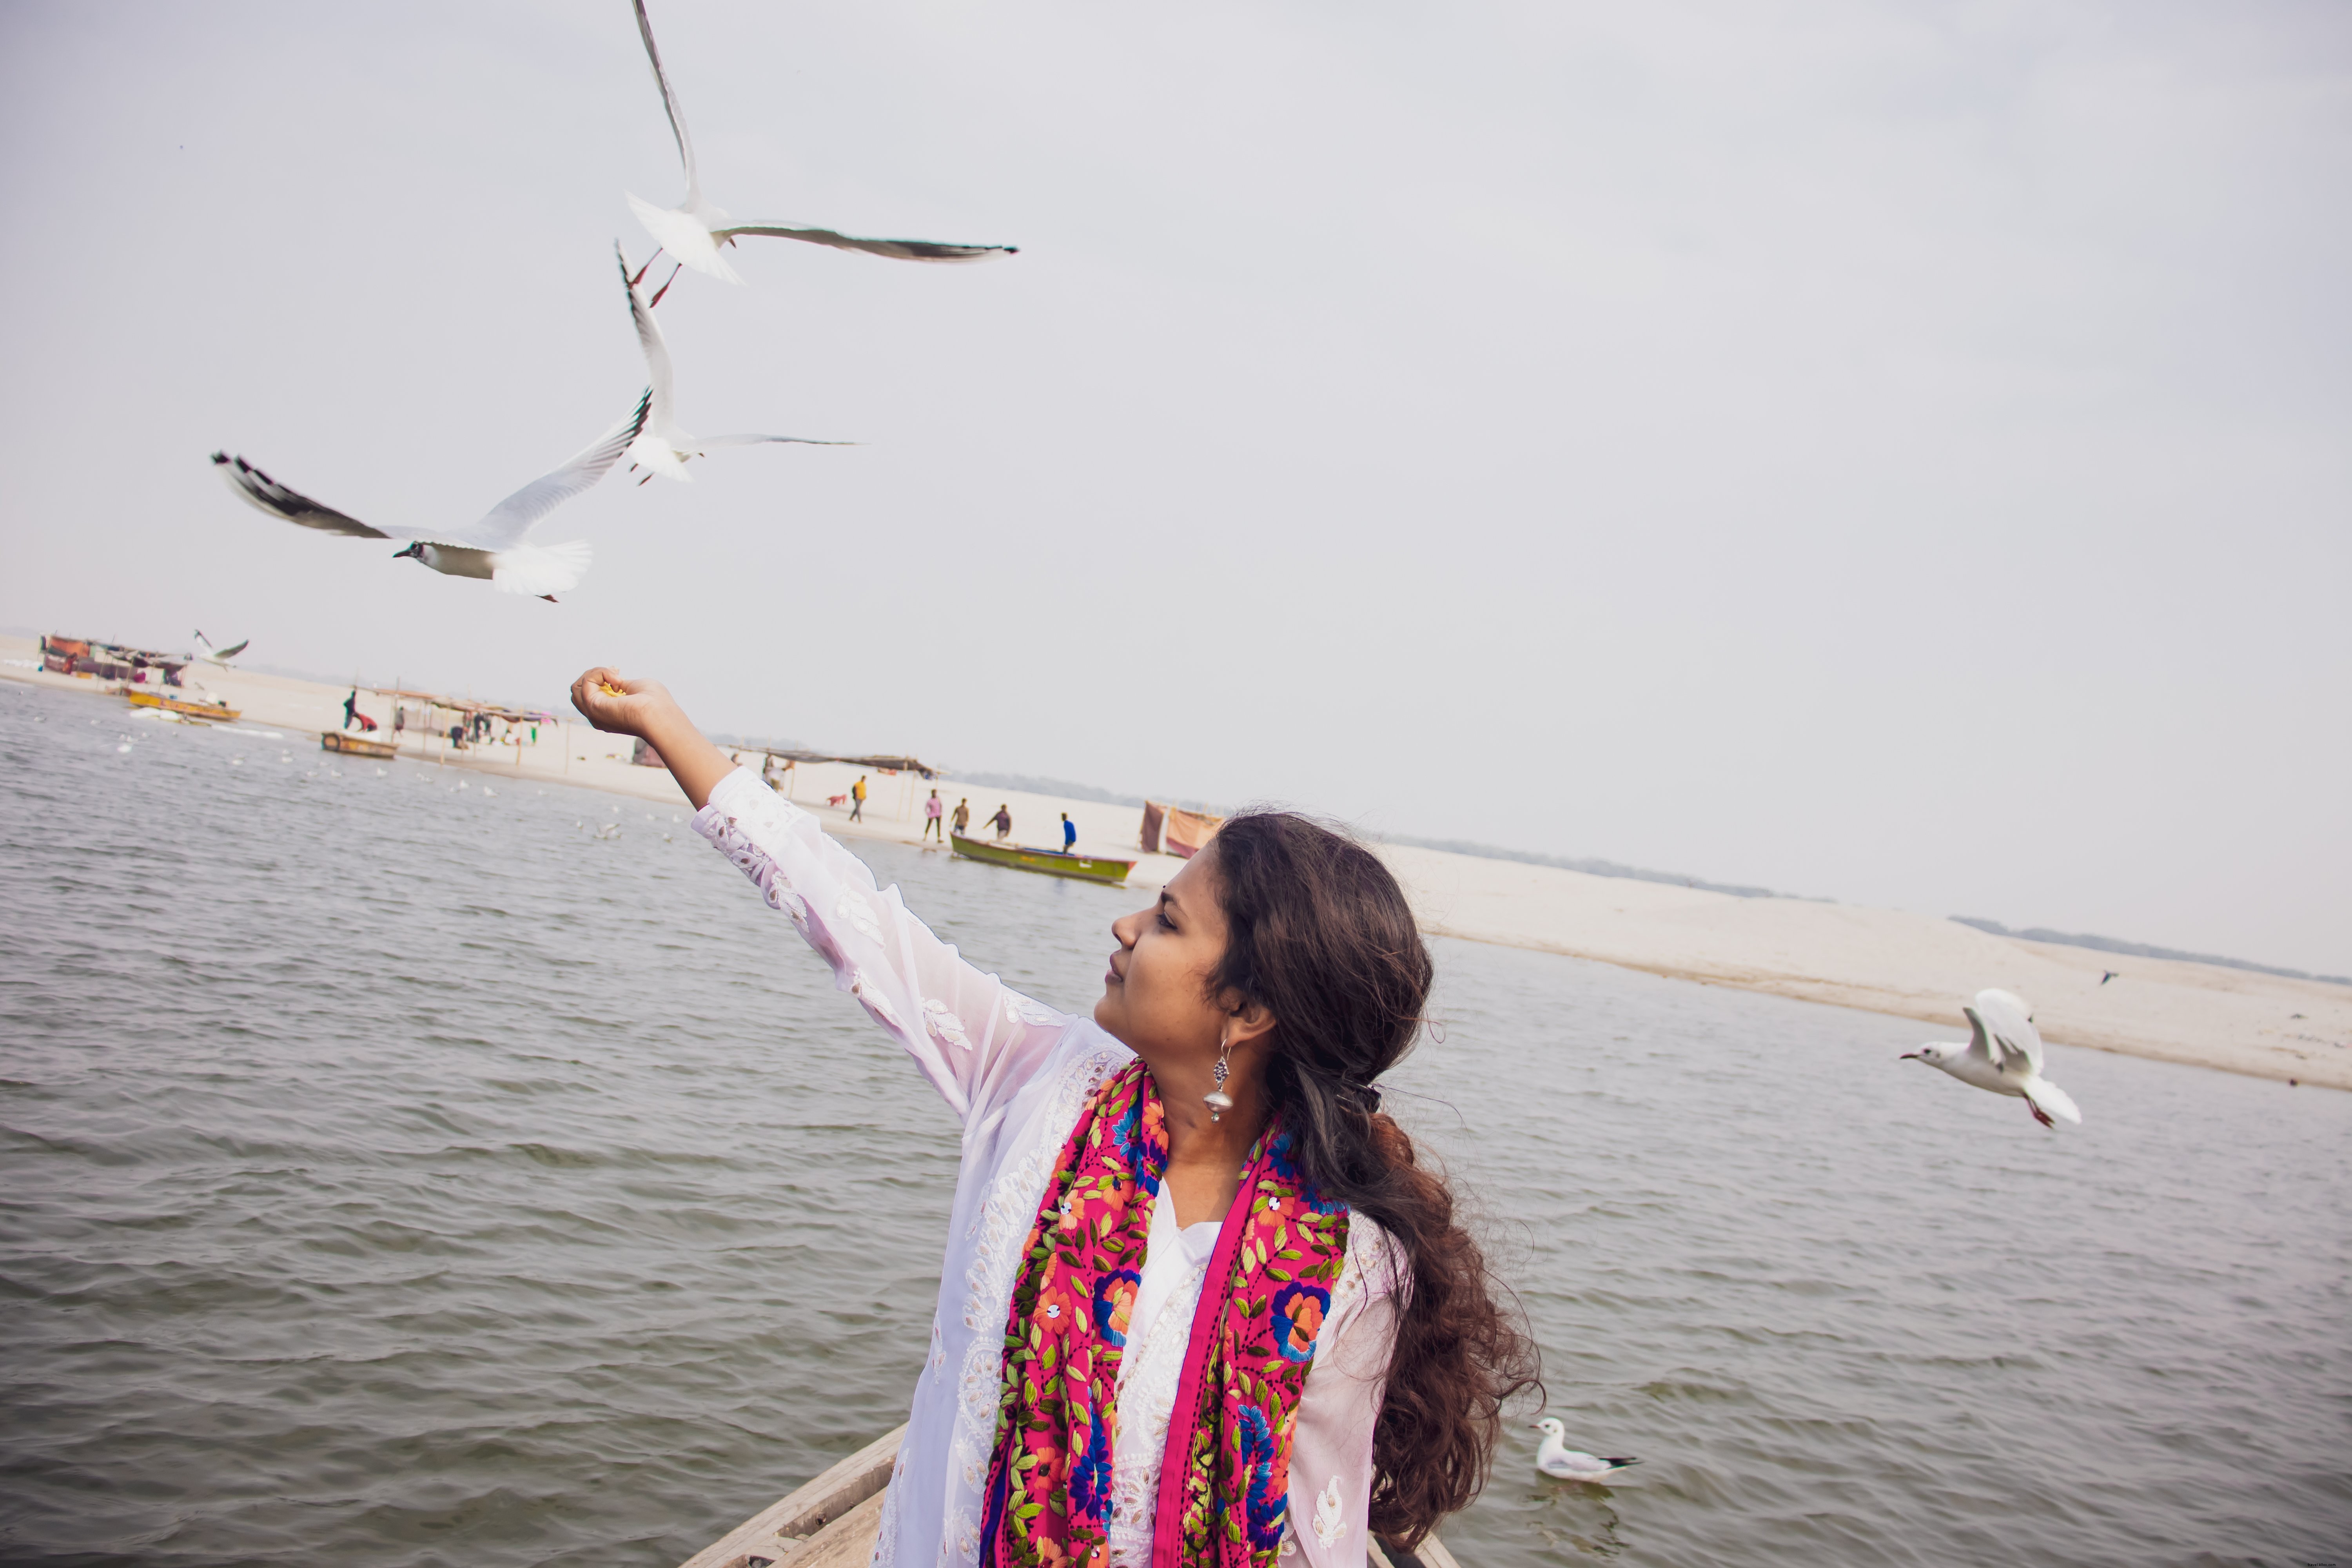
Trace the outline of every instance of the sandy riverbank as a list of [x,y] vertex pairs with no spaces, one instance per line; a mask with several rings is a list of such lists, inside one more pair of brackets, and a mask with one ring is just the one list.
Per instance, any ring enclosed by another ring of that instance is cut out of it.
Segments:
[[[1425,930],[1436,934],[1569,954],[1665,975],[1885,1013],[1933,1024],[1920,1037],[1967,1037],[1958,1005],[1980,987],[1999,984],[2030,998],[2049,1040],[2336,1089],[2352,1089],[2352,988],[2185,962],[2142,959],[1993,935],[1937,917],[1793,900],[1755,899],[1394,845],[1381,851],[1407,887]],[[403,754],[443,765],[559,782],[681,805],[684,798],[663,770],[631,765],[629,743],[573,722],[542,726],[537,743],[452,750],[425,736],[404,736]],[[968,796],[975,824],[1007,805],[1020,841],[1056,843],[1061,812],[1077,824],[1080,849],[1135,858],[1140,814],[1134,808],[944,782],[937,785],[949,808]],[[788,776],[785,791],[841,837],[917,843],[927,784],[911,775],[873,776],[863,823],[828,805],[862,770],[842,764],[803,764]],[[203,684],[244,711],[244,723],[306,741],[340,724],[345,689],[258,673],[203,669]],[[0,676],[105,697],[104,685],[6,663]],[[1130,887],[1160,886],[1183,862],[1157,854],[1139,857]],[[0,637],[0,659],[38,661],[36,642]],[[390,700],[363,694],[360,705],[390,733]]]

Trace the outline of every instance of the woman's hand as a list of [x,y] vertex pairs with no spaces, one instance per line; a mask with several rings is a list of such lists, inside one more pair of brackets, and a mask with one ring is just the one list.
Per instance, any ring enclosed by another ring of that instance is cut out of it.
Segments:
[[654,749],[693,805],[701,808],[717,784],[734,770],[734,763],[698,732],[664,687],[656,681],[626,679],[609,667],[597,667],[583,673],[573,684],[571,695],[575,707],[598,731],[635,736]]
[[663,685],[652,680],[625,679],[610,667],[597,667],[583,673],[572,685],[571,695],[574,705],[595,729],[606,732],[625,734],[651,741],[650,731],[670,718],[683,721],[684,716]]

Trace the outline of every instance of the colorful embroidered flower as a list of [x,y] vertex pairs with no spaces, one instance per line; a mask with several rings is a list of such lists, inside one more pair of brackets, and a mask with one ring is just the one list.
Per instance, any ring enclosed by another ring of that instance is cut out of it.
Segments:
[[1112,1448],[1108,1420],[1097,1417],[1090,1426],[1085,1451],[1072,1469],[1069,1487],[1071,1502],[1082,1518],[1108,1520],[1111,1507],[1112,1472]]
[[1072,1304],[1067,1295],[1058,1288],[1050,1288],[1040,1292],[1031,1315],[1033,1321],[1048,1333],[1062,1334],[1066,1332],[1072,1322]]
[[1255,1405],[1243,1404],[1237,1410],[1242,1468],[1246,1479],[1244,1524],[1252,1552],[1274,1551],[1279,1544],[1287,1498],[1277,1494],[1273,1485],[1276,1464],[1275,1440],[1265,1414]]
[[1108,1346],[1125,1348],[1132,1310],[1139,1284],[1139,1273],[1132,1268],[1105,1272],[1097,1282],[1094,1300],[1094,1318],[1097,1333]]
[[1276,1290],[1273,1302],[1276,1344],[1285,1359],[1304,1363],[1312,1361],[1316,1339],[1329,1307],[1328,1290],[1296,1281]]

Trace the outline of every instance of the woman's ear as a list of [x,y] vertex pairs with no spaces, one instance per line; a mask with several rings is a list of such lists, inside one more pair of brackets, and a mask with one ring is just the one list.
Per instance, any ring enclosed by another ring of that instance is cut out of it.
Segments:
[[1276,1020],[1271,1010],[1261,1003],[1252,1000],[1243,1000],[1234,1005],[1233,994],[1229,993],[1224,1009],[1228,1016],[1223,1038],[1232,1047],[1244,1048],[1263,1042],[1274,1029]]

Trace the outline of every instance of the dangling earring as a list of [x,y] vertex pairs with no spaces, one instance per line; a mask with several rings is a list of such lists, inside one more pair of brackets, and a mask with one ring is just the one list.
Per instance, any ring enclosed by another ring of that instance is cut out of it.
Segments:
[[1213,1068],[1215,1088],[1202,1097],[1210,1110],[1212,1122],[1219,1121],[1223,1111],[1233,1109],[1234,1101],[1224,1090],[1223,1087],[1229,1076],[1230,1040],[1221,1035],[1220,1055]]

